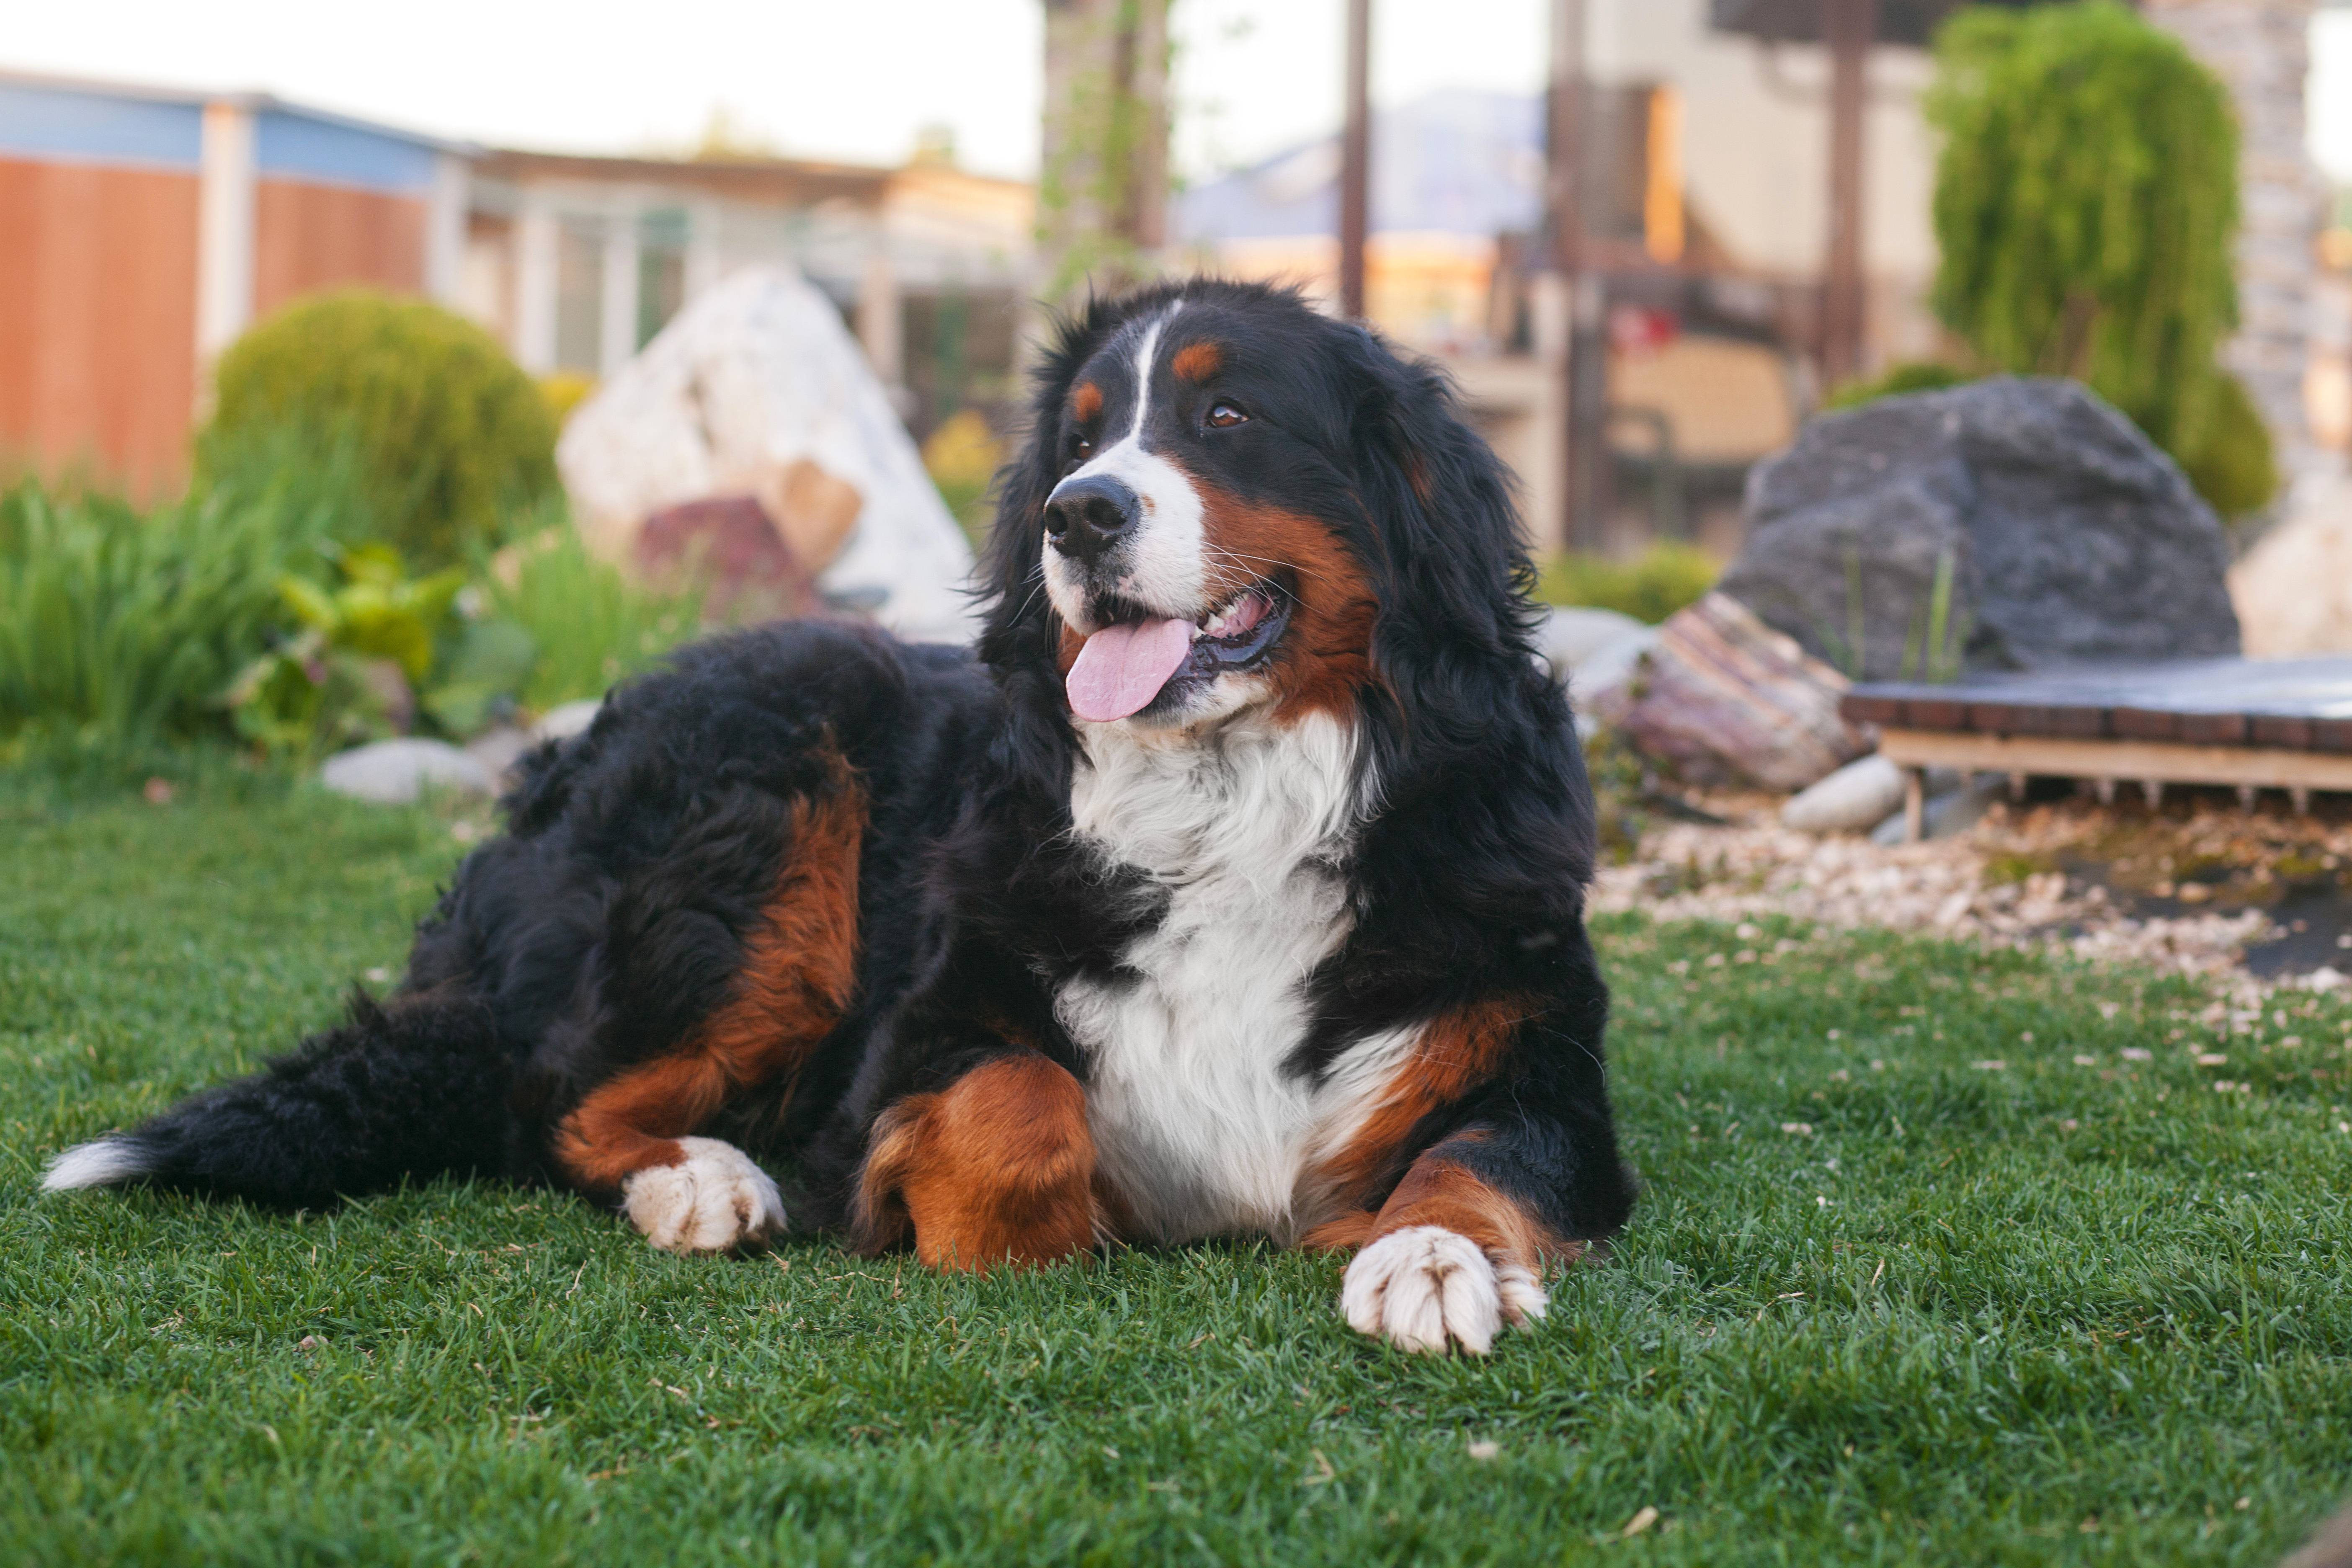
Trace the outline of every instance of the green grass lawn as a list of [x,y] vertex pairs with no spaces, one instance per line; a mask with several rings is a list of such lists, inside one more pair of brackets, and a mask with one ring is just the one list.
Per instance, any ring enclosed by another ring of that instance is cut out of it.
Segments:
[[1609,923],[1601,938],[1620,1002],[1612,1044],[1621,1126],[1648,1190],[1613,1258],[1556,1280],[1550,1319],[1480,1361],[1411,1359],[1353,1336],[1335,1311],[1339,1264],[1241,1245],[1132,1254],[1039,1275],[943,1279],[805,1242],[759,1258],[689,1262],[654,1253],[614,1217],[550,1192],[443,1184],[294,1219],[151,1195],[34,1195],[49,1154],[259,1059],[331,1016],[351,981],[390,965],[461,848],[442,817],[268,795],[245,803],[0,803],[0,1558],[10,1562],[1640,1563],[2269,1563],[2352,1489],[2351,1009],[2301,1003],[2220,1044],[2186,984],[1894,938]]

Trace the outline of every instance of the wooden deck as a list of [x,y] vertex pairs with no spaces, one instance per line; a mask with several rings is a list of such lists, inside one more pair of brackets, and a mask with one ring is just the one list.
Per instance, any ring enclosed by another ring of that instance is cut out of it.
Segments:
[[1969,679],[1949,684],[1874,683],[1854,687],[1841,703],[1844,719],[1880,729],[1880,752],[1909,773],[1908,812],[1916,837],[1920,816],[1921,773],[1929,766],[2007,773],[2018,788],[2033,774],[2090,780],[2107,799],[2118,782],[2137,783],[2154,803],[2167,784],[2234,785],[2247,802],[2263,787],[2287,790],[2301,811],[2314,790],[2352,792],[2352,657],[2279,660],[2216,659]]

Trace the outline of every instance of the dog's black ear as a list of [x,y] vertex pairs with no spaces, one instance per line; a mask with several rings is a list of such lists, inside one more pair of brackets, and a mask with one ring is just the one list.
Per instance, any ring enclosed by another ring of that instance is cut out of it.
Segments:
[[1369,332],[1361,334],[1352,432],[1355,468],[1372,532],[1381,608],[1372,644],[1375,680],[1366,704],[1374,767],[1392,826],[1434,854],[1458,895],[1504,921],[1555,917],[1573,906],[1594,862],[1590,788],[1564,692],[1534,658],[1535,574],[1524,542],[1510,474],[1462,416],[1452,386],[1440,369],[1393,355]]
[[1481,437],[1464,420],[1451,383],[1435,365],[1402,359],[1364,332],[1356,383],[1360,389],[1352,421],[1356,469],[1374,532],[1382,607],[1373,649],[1376,668],[1421,742],[1444,745],[1451,731],[1465,744],[1476,744],[1496,705],[1524,700],[1531,670],[1534,572],[1523,542],[1511,476]]

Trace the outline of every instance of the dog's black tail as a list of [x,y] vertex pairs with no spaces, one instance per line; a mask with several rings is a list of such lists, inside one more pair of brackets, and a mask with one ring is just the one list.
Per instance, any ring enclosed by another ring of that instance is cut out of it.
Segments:
[[478,999],[428,994],[396,997],[383,1005],[357,994],[346,1023],[310,1038],[257,1075],[202,1092],[135,1129],[68,1149],[51,1163],[43,1184],[48,1190],[147,1184],[289,1208],[328,1206],[338,1198],[395,1186],[403,1178],[501,1169],[515,1121],[509,1097],[510,1069],[489,1009]]

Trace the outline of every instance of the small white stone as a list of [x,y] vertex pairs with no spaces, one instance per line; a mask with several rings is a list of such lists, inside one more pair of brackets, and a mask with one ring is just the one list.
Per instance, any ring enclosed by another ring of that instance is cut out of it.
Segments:
[[1790,829],[1815,834],[1868,831],[1904,804],[1903,771],[1883,756],[1874,754],[1844,765],[1791,797],[1781,808],[1781,822]]
[[536,742],[567,739],[585,731],[593,723],[602,706],[601,699],[586,699],[562,704],[546,712],[530,729],[530,738]]
[[373,742],[330,757],[319,773],[321,784],[337,794],[377,804],[400,805],[415,803],[427,788],[477,795],[494,794],[494,782],[488,769],[460,748],[438,741],[409,738]]

